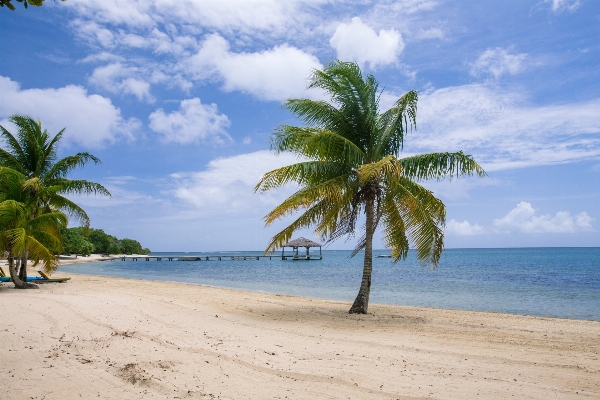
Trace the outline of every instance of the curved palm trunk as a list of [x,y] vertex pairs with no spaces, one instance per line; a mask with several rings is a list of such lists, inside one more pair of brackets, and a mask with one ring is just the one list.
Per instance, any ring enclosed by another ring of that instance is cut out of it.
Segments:
[[19,272],[19,279],[26,282],[27,280],[27,267],[28,255],[29,251],[27,250],[21,258],[20,267],[18,270]]
[[350,314],[367,314],[371,284],[372,266],[372,244],[375,227],[374,224],[374,200],[371,198],[366,201],[366,230],[365,235],[366,241],[365,245],[363,274],[360,288],[357,296],[352,306],[349,311]]
[[10,276],[11,274],[11,279],[17,289],[37,289],[38,287],[37,285],[27,282],[26,273],[25,274],[25,279],[21,279],[20,275],[20,271],[26,267],[26,263],[21,265],[21,269],[17,270],[14,258],[14,255],[10,251],[7,261],[8,261]]

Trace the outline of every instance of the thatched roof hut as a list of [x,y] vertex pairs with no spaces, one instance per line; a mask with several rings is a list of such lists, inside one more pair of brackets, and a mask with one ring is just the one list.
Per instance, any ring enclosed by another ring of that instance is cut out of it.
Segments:
[[[322,245],[306,238],[300,237],[289,242],[282,246],[282,259],[284,260],[289,257],[295,260],[303,260],[318,259],[322,259],[322,254],[321,249]],[[319,254],[311,256],[309,249],[312,247],[319,247]],[[292,247],[293,251],[293,256],[285,256],[285,247]],[[298,248],[303,247],[307,250],[306,251],[305,255],[299,254]]]
[[310,240],[303,237],[300,237],[289,242],[282,246],[285,247],[309,247],[307,248],[314,247],[321,247],[322,245],[313,241]]

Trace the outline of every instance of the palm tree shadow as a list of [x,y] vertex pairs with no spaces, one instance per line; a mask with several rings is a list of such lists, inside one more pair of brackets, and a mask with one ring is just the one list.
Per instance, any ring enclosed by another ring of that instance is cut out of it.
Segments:
[[246,311],[245,315],[258,319],[294,323],[298,322],[343,328],[348,328],[365,325],[385,327],[416,325],[426,324],[428,322],[426,318],[416,315],[414,311],[400,309],[391,311],[388,306],[372,305],[372,312],[368,314],[348,314],[350,303],[328,302],[324,305],[321,301],[315,301],[316,305],[305,304],[296,306],[283,303],[268,302]]

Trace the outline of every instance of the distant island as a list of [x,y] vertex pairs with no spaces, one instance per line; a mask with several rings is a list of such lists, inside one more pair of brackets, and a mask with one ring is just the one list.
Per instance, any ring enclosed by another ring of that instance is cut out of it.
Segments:
[[143,247],[137,240],[127,238],[121,239],[106,233],[101,229],[97,229],[80,227],[66,228],[61,229],[61,234],[63,249],[63,254],[70,255],[89,255],[93,253],[104,254],[149,254],[151,250]]

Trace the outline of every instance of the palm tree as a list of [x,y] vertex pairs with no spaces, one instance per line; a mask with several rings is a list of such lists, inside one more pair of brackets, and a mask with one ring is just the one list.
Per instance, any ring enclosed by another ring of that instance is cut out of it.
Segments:
[[[46,272],[50,273],[54,271],[58,264],[58,260],[54,253],[61,251],[60,228],[67,225],[67,218],[65,214],[59,211],[49,211],[35,216],[33,214],[37,207],[37,199],[31,196],[32,186],[37,184],[35,178],[28,180],[18,172],[6,167],[0,167],[0,226],[0,251],[8,253],[8,261],[11,278],[16,287],[22,289],[38,287],[33,284],[27,282],[26,267],[23,263],[30,258],[35,264],[42,263]],[[43,189],[37,191],[43,194]]]
[[[65,128],[52,137],[47,131],[42,129],[42,123],[30,117],[18,115],[13,115],[8,119],[17,126],[16,136],[0,125],[0,137],[4,140],[6,149],[0,149],[0,166],[5,167],[20,173],[27,182],[26,186],[28,199],[24,202],[28,205],[27,214],[31,220],[39,217],[43,214],[59,211],[75,218],[82,225],[88,228],[90,222],[89,217],[83,209],[64,195],[71,194],[91,194],[110,195],[107,189],[100,184],[84,180],[71,180],[67,178],[68,174],[78,167],[82,167],[91,162],[98,164],[101,160],[86,152],[81,152],[74,155],[58,159],[57,154],[57,147],[64,134]],[[22,279],[26,279],[27,254],[23,252],[19,274]]]
[[384,245],[389,248],[394,262],[406,258],[410,244],[414,245],[418,260],[437,265],[443,248],[443,229],[446,211],[443,203],[416,181],[473,175],[484,176],[485,172],[471,157],[460,152],[450,153],[432,153],[400,158],[406,133],[416,127],[417,92],[410,91],[401,96],[389,110],[380,114],[378,84],[372,75],[363,76],[357,63],[333,61],[322,70],[313,71],[308,88],[321,88],[331,96],[331,102],[302,99],[288,99],[283,106],[292,112],[308,126],[302,127],[280,125],[272,136],[271,147],[276,153],[291,152],[307,160],[265,173],[256,186],[254,191],[265,192],[295,181],[301,188],[265,216],[266,225],[302,209],[303,213],[288,226],[273,237],[265,251],[273,251],[288,241],[296,229],[314,228],[315,233],[328,243],[342,236],[354,236],[360,213],[365,213],[364,235],[360,238],[352,256],[364,249],[364,264],[361,286],[349,313],[367,313],[371,285],[373,236],[378,224],[382,224]]

